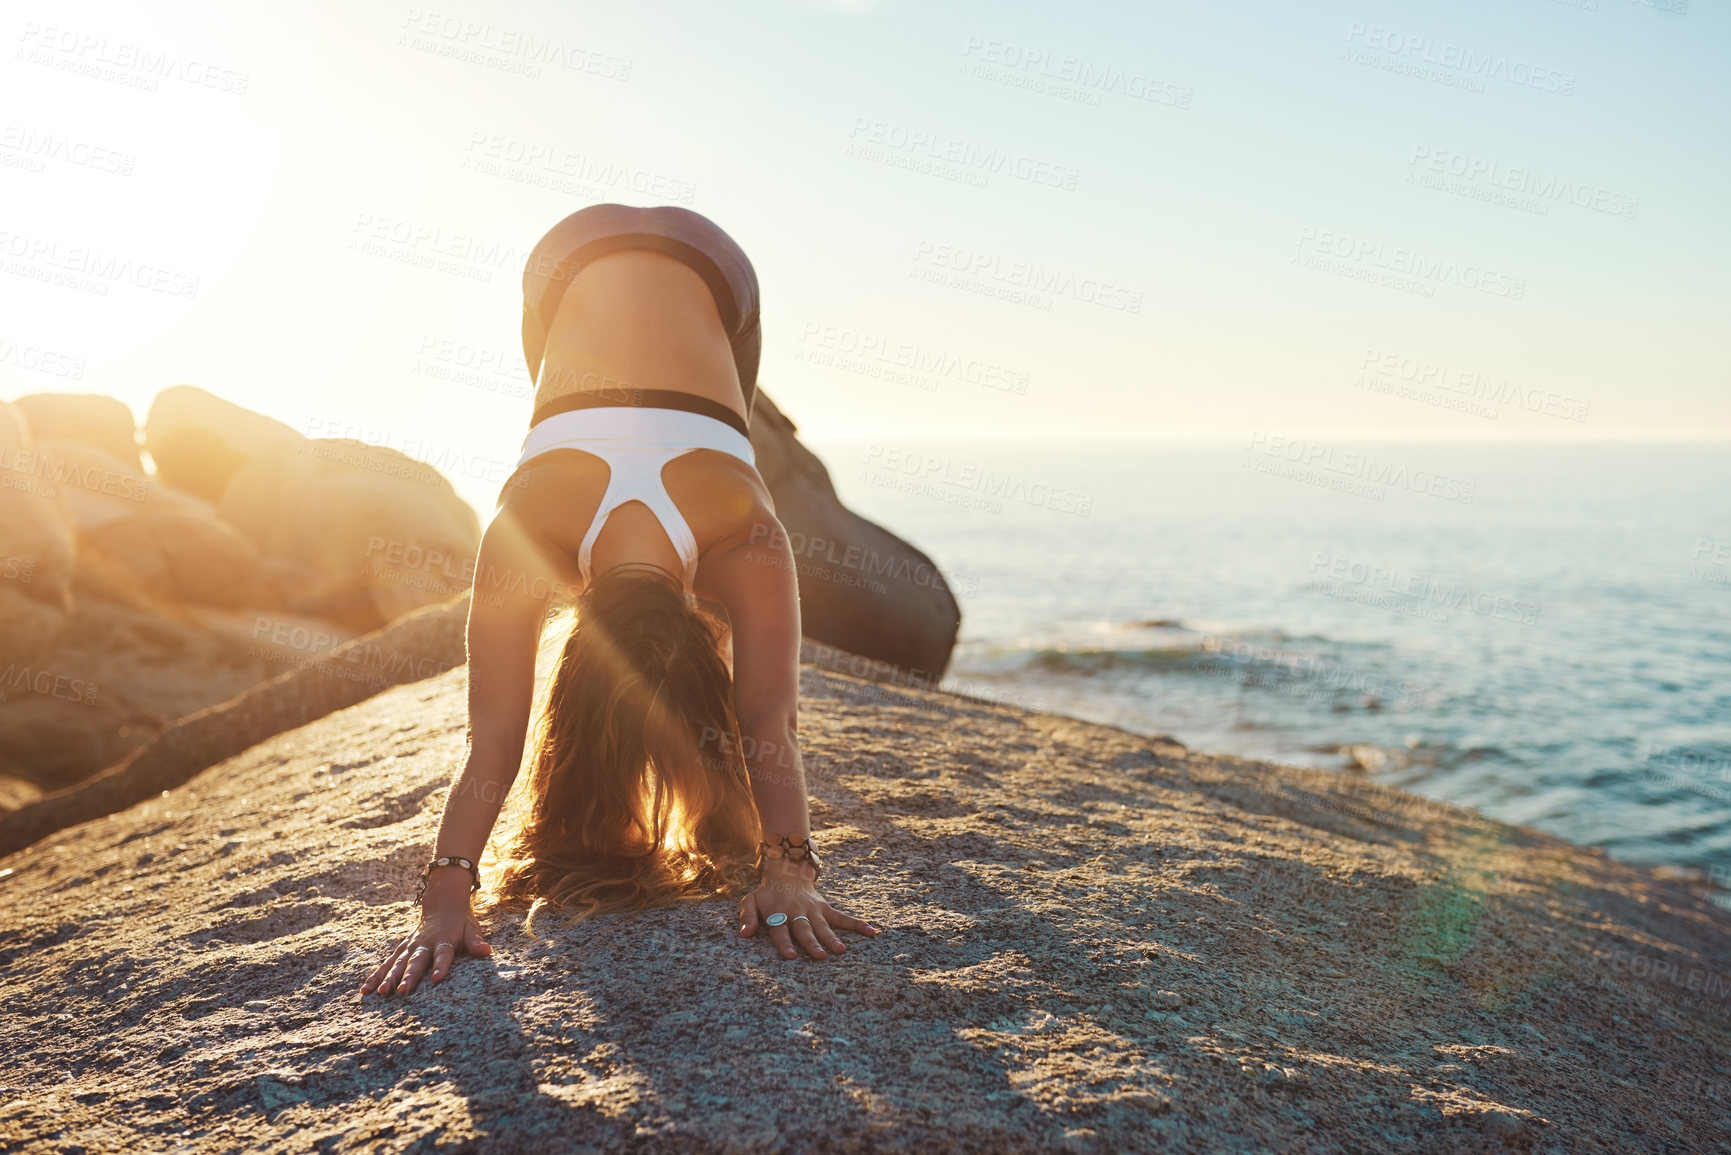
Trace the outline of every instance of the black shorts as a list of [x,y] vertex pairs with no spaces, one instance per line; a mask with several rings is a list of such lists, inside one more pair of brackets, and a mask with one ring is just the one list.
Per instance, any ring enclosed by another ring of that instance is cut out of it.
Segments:
[[550,327],[568,283],[587,265],[605,254],[632,249],[649,249],[675,257],[696,271],[710,288],[732,348],[748,417],[751,411],[761,353],[761,334],[758,285],[753,266],[737,243],[710,220],[691,210],[669,206],[643,208],[601,203],[579,210],[560,221],[539,240],[526,263],[523,279],[524,303],[522,330],[525,359],[532,377],[538,381]]

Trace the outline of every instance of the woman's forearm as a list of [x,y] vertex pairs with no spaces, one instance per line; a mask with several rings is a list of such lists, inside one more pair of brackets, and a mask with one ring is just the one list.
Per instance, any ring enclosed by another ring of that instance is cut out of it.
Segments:
[[478,862],[496,823],[506,797],[516,776],[516,766],[506,768],[490,759],[478,758],[472,751],[447,796],[435,844],[434,857],[459,856]]
[[775,842],[784,834],[797,843],[810,834],[808,801],[796,733],[790,726],[742,728],[743,750],[765,841]]

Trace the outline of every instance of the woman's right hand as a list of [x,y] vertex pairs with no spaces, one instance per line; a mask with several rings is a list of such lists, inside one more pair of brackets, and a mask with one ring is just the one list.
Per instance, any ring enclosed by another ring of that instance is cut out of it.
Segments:
[[438,894],[430,886],[425,896],[420,923],[415,933],[401,941],[369,975],[360,990],[363,996],[376,990],[380,996],[413,994],[424,975],[436,984],[448,977],[458,951],[479,957],[491,955],[491,948],[471,912],[468,894]]

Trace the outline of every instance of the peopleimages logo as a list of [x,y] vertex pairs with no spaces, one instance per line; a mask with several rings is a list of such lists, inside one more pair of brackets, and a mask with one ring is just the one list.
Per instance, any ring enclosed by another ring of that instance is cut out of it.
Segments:
[[849,134],[849,154],[872,160],[886,160],[900,153],[910,158],[955,166],[959,171],[984,177],[998,175],[1066,190],[1075,190],[1079,177],[1078,169],[1004,147],[983,145],[928,128],[908,126],[856,116]]
[[1496,405],[1516,406],[1525,411],[1582,423],[1587,420],[1590,403],[1559,392],[1522,387],[1508,380],[1475,370],[1367,347],[1361,359],[1361,376],[1358,385],[1375,388],[1375,381],[1367,382],[1362,371],[1368,369],[1385,379],[1412,383],[1415,387],[1441,389],[1463,397]]
[[1142,292],[1129,290],[1092,278],[1079,278],[1070,273],[1023,262],[1007,262],[993,254],[947,243],[921,240],[917,244],[914,260],[915,265],[952,272],[1038,293],[1070,298],[1080,302],[1120,311],[1139,313],[1143,297]]
[[1246,465],[1250,465],[1258,456],[1271,459],[1270,466],[1258,472],[1280,473],[1281,464],[1296,470],[1295,479],[1304,480],[1306,474],[1359,487],[1377,485],[1392,489],[1404,489],[1467,504],[1472,503],[1476,492],[1476,483],[1432,470],[1410,468],[1405,464],[1379,458],[1367,452],[1342,450],[1338,448],[1258,431],[1252,434],[1246,449]]
[[1302,250],[1344,259],[1362,265],[1426,281],[1448,284],[1512,300],[1522,300],[1527,286],[1526,278],[1455,260],[1431,255],[1410,248],[1391,248],[1379,241],[1304,225],[1296,244]]
[[1427,36],[1418,36],[1355,21],[1349,23],[1347,42],[1401,60],[1447,69],[1479,81],[1498,80],[1561,95],[1572,95],[1577,81],[1574,74],[1543,67],[1499,53],[1480,51],[1447,41],[1438,42]]
[[1635,219],[1640,205],[1639,199],[1591,184],[1573,181],[1526,166],[1519,166],[1430,146],[1419,145],[1414,147],[1409,163],[1415,171],[1409,173],[1408,182],[1425,171],[1530,196],[1540,201],[1566,202],[1577,207],[1616,216]]
[[867,469],[879,468],[887,479],[900,476],[905,492],[918,492],[927,495],[944,487],[990,499],[1006,500],[1084,517],[1091,516],[1092,494],[1078,492],[1042,481],[1032,481],[1011,473],[1000,473],[974,464],[958,462],[941,456],[873,443],[864,457]]
[[[1190,88],[1141,73],[1099,64],[1080,58],[1023,47],[1012,43],[970,34],[961,52],[964,57],[994,69],[1003,69],[1008,75],[1020,74],[1076,87],[1079,93],[1092,98],[1086,102],[1098,104],[1102,93],[1121,95],[1133,99],[1184,109],[1189,107],[1194,94]],[[991,74],[974,73],[992,79]]]

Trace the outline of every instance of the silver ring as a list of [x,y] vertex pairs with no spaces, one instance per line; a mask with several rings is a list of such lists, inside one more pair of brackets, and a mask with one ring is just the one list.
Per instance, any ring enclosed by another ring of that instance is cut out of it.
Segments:
[[454,951],[454,944],[446,942],[441,942],[436,944],[435,945],[435,954],[437,949],[441,947],[450,948]]
[[794,917],[792,921],[796,922],[802,920],[810,922],[809,917],[802,914]]
[[767,926],[774,927],[779,927],[788,921],[788,916],[784,913],[780,912],[776,912],[769,915],[764,919]]
[[432,948],[422,945],[415,948],[411,953],[411,957],[418,954],[430,952]]

